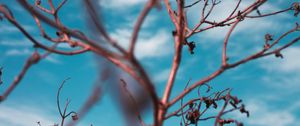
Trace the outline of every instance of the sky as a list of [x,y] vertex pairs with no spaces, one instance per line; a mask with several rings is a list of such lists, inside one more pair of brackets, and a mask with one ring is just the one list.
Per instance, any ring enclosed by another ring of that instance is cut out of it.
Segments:
[[[209,83],[215,91],[232,88],[232,94],[242,99],[250,113],[250,118],[235,112],[231,115],[248,126],[293,126],[300,125],[300,84],[300,61],[299,57],[300,47],[299,43],[281,52],[285,58],[281,59],[271,56],[250,62],[226,72]],[[61,103],[67,98],[71,99],[69,110],[77,111],[90,94],[100,71],[98,59],[104,60],[89,52],[84,54],[73,56],[64,56],[53,54],[32,67],[18,86],[6,100],[0,104],[0,126],[34,126],[39,121],[45,126],[61,122],[56,105],[56,93],[60,84],[65,78],[70,77],[62,91]],[[174,52],[173,45],[172,31],[174,27],[164,6],[160,9],[153,9],[145,20],[140,33],[135,54],[145,68],[156,88],[157,93],[161,96],[164,90],[172,61],[172,56]],[[184,47],[182,62],[171,96],[173,98],[183,91],[186,82],[191,78],[191,82],[195,82],[208,75],[219,68],[221,61],[221,50],[225,34],[228,28],[218,28],[193,36],[188,40],[196,42],[195,55],[190,55],[187,47]],[[295,26],[295,22],[299,21],[299,17],[294,17],[292,11],[286,13],[260,19],[248,19],[239,24],[230,39],[228,47],[229,62],[233,62],[251,54],[262,48],[264,41],[264,34],[269,33],[276,37]],[[27,57],[33,52],[32,45],[19,31],[5,20],[0,22],[0,66],[4,66],[2,79],[4,83],[0,87],[0,93],[4,92],[23,66]],[[95,4],[101,6],[102,19],[111,37],[116,39],[123,47],[127,48],[134,23],[146,0],[102,0]],[[101,99],[87,116],[78,125],[111,126],[125,126],[125,121],[116,102],[108,91],[104,91]],[[63,23],[73,29],[79,29],[86,33],[91,33],[84,19],[86,16],[80,0],[69,0],[59,14]],[[0,4],[6,4],[12,11],[15,17],[22,25],[28,31],[38,40],[47,43],[40,35],[39,30],[30,14],[22,9],[20,5],[14,1],[0,0]],[[213,11],[213,15],[209,18],[217,21],[222,19],[229,14],[236,1],[225,0]],[[261,7],[261,12],[265,13],[288,8],[295,0],[271,0]],[[199,20],[199,5],[187,10],[190,26],[195,25]],[[179,125],[180,118],[174,117],[165,122],[165,125]],[[299,32],[286,37],[280,45],[299,36]],[[49,34],[54,35],[55,30],[42,23]],[[255,0],[249,0],[242,3],[242,9]],[[191,97],[197,97],[194,92],[185,98],[185,102]],[[175,104],[169,112],[178,108],[180,104]],[[151,122],[149,116],[145,115],[146,122]],[[210,125],[210,122],[201,122],[200,125]],[[68,46],[60,46],[62,50]],[[33,0],[29,0],[32,4]]]

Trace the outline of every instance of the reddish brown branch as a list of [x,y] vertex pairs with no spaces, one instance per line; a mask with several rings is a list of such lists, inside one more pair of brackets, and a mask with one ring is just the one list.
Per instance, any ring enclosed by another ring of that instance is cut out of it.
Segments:
[[27,60],[22,70],[21,71],[16,77],[10,85],[0,97],[0,102],[6,99],[9,95],[17,86],[23,78],[26,73],[30,67],[34,64],[38,63],[40,60],[40,55],[36,52],[34,52]]
[[[36,47],[48,51],[43,56],[39,56],[37,53],[32,55],[25,64],[21,72],[10,86],[0,98],[1,101],[8,96],[12,90],[16,87],[30,67],[41,59],[52,53],[67,55],[71,55],[80,54],[89,51],[105,58],[131,75],[134,79],[138,81],[147,92],[151,98],[154,109],[153,117],[154,119],[154,126],[161,126],[165,120],[173,116],[182,116],[185,125],[196,124],[196,126],[198,121],[212,119],[216,119],[215,125],[221,125],[231,123],[241,124],[234,120],[221,118],[221,116],[231,111],[244,108],[239,106],[227,111],[225,109],[234,98],[228,95],[226,97],[221,95],[226,91],[217,92],[205,97],[204,97],[198,88],[198,97],[184,104],[182,102],[184,97],[193,90],[204,85],[209,81],[219,76],[227,70],[256,59],[271,55],[282,56],[280,52],[290,46],[300,41],[299,35],[289,42],[271,50],[276,45],[286,36],[299,30],[299,26],[285,33],[271,43],[266,40],[264,48],[260,51],[233,63],[228,63],[227,46],[234,30],[240,22],[249,18],[260,18],[280,14],[291,10],[295,11],[295,17],[299,14],[300,10],[299,3],[295,3],[289,8],[265,14],[261,14],[258,9],[262,5],[268,0],[257,0],[242,10],[238,10],[241,4],[242,0],[238,0],[231,13],[223,20],[218,22],[208,19],[213,13],[214,9],[222,0],[203,0],[203,6],[198,10],[203,11],[198,15],[202,18],[191,30],[188,25],[188,20],[185,13],[185,8],[192,7],[200,2],[201,0],[196,1],[190,5],[184,6],[184,0],[177,0],[177,8],[173,10],[169,0],[164,0],[166,8],[175,27],[174,35],[175,41],[175,53],[173,58],[173,62],[167,84],[161,100],[157,95],[154,87],[145,69],[133,54],[135,49],[141,27],[146,17],[158,1],[156,0],[149,0],[140,14],[134,27],[128,51],[124,49],[114,40],[110,37],[101,21],[97,11],[91,0],[85,0],[87,11],[92,21],[103,40],[107,41],[113,49],[105,47],[98,42],[91,39],[86,36],[81,32],[77,30],[73,30],[65,26],[60,20],[58,13],[67,0],[62,0],[56,8],[51,0],[48,0],[49,9],[44,8],[41,4],[39,0],[35,1],[35,7],[31,5],[25,0],[17,0],[23,7],[32,14],[43,37],[55,44],[51,48],[38,41],[16,21],[11,11],[4,5],[0,5],[0,11],[8,21],[20,30]],[[169,100],[172,92],[178,70],[180,66],[183,45],[188,45],[188,38],[197,33],[219,27],[226,27],[231,26],[224,40],[223,47],[221,67],[211,74],[188,87],[172,100]],[[94,91],[81,109],[78,115],[81,120],[85,115],[99,99],[100,95],[100,87],[97,86]],[[210,105],[215,106],[214,102],[224,99],[225,104],[217,116],[201,117],[210,110]],[[46,23],[58,30],[59,34],[57,38],[51,38],[43,28],[40,22]],[[68,100],[63,111],[61,109],[59,103],[59,93],[63,84],[62,84],[58,92],[57,101],[59,112],[62,118],[61,125],[64,125],[65,118],[74,112],[66,113],[69,102]],[[81,49],[72,51],[56,50],[57,45],[61,43],[67,43],[72,47],[80,47]],[[175,112],[166,115],[168,109],[180,100],[182,106]],[[144,123],[139,112],[135,112],[142,126]],[[259,16],[251,16],[247,15],[256,10]],[[39,12],[44,12],[48,15],[53,16],[54,19],[52,19]],[[130,98],[134,103],[135,101],[131,94],[127,91]],[[78,121],[72,121],[68,126],[75,125]],[[201,109],[205,103],[208,107]],[[119,52],[111,51],[116,48]],[[2,82],[0,73],[0,83]],[[188,110],[185,109],[188,105]]]
[[46,50],[47,51],[60,54],[67,55],[74,55],[78,54],[83,53],[89,50],[89,48],[88,47],[82,48],[84,49],[68,52],[57,50],[53,48],[48,47],[40,43],[31,36],[30,33],[29,33],[15,20],[11,14],[7,13],[6,9],[1,6],[0,7],[0,12],[2,12],[6,18],[22,32],[35,46]]
[[240,21],[238,19],[231,27],[227,33],[225,37],[224,42],[222,54],[222,66],[226,67],[227,65],[227,58],[228,60],[227,53],[227,47],[229,39],[233,31],[236,27]]
[[[176,28],[176,29],[174,37],[175,37],[175,54],[173,59],[173,63],[167,84],[165,88],[165,89],[162,100],[161,100],[163,105],[167,105],[174,83],[179,66],[181,61],[182,47],[185,41],[184,42],[185,36],[185,23],[186,25],[184,18],[185,20],[184,6],[184,2],[183,0],[179,0],[177,1],[178,11],[178,16],[179,26],[176,26],[175,22],[174,24]],[[168,108],[160,108],[159,114],[158,117],[159,122],[160,122],[158,126],[161,126],[163,123],[164,117]]]

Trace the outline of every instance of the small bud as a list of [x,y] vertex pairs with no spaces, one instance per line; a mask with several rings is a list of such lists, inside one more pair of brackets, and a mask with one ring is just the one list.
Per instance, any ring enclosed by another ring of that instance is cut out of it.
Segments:
[[270,44],[266,42],[264,46],[264,49],[269,49],[270,48]]
[[63,33],[59,31],[56,31],[56,35],[59,37],[62,36]]
[[76,42],[70,42],[69,45],[73,48],[78,46],[78,43]]
[[244,20],[244,16],[242,15],[241,11],[238,11],[237,18],[240,22],[241,21]]
[[266,42],[269,41],[273,41],[273,36],[269,34],[266,34],[265,36],[265,40]]
[[225,124],[229,124],[235,122],[233,119],[229,119],[225,120],[226,119],[221,119],[217,121],[220,123],[218,124],[224,125]]
[[260,16],[261,16],[261,14],[260,10],[256,9],[256,13]]
[[190,53],[193,54],[194,54],[194,50],[196,46],[195,43],[196,42],[188,42],[187,44],[189,48]]
[[278,52],[275,53],[275,57],[278,58],[284,59],[282,58],[284,58],[282,54],[278,51]]
[[177,16],[178,16],[177,12],[175,11],[173,11],[174,15]]
[[175,36],[177,35],[177,31],[172,31],[172,35]]
[[294,11],[294,16],[297,17],[300,12],[300,4],[297,2],[296,2],[292,4],[292,7]]
[[36,0],[36,4],[39,5],[41,4],[41,0]]
[[72,120],[74,121],[78,120],[78,116],[77,113],[74,113],[72,116]]
[[189,108],[192,109],[194,105],[194,103],[192,102],[189,103]]
[[198,110],[194,110],[193,113],[194,118],[197,119],[200,117],[200,114]]
[[35,51],[32,55],[30,59],[30,60],[33,64],[38,63],[38,62],[40,59],[41,58],[38,52]]
[[204,103],[206,104],[206,108],[209,108],[212,104],[215,109],[217,106],[214,100],[208,99],[204,99]]
[[229,61],[230,58],[228,57],[227,56],[226,61]]

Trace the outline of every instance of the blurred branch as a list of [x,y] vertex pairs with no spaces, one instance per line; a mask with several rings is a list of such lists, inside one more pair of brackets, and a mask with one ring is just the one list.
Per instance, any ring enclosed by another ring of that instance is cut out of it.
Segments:
[[[198,125],[198,121],[202,121],[215,119],[215,126],[233,123],[239,126],[243,124],[231,118],[225,119],[223,115],[238,110],[242,113],[246,113],[249,117],[249,112],[245,109],[244,105],[240,105],[240,100],[236,97],[230,94],[231,89],[227,89],[211,93],[207,96],[204,96],[200,89],[204,85],[208,87],[207,94],[211,88],[207,83],[219,76],[226,71],[253,60],[271,55],[275,55],[275,57],[284,58],[282,51],[300,41],[300,36],[296,35],[288,38],[287,36],[300,31],[300,27],[296,22],[296,27],[282,34],[277,38],[270,34],[266,34],[264,44],[261,50],[239,60],[234,62],[230,62],[228,54],[229,51],[228,46],[233,33],[240,23],[250,19],[255,19],[267,17],[293,11],[296,18],[300,12],[300,7],[299,2],[295,2],[290,6],[284,9],[267,13],[261,13],[261,6],[267,2],[267,0],[256,0],[241,9],[242,0],[237,0],[234,5],[229,8],[232,9],[228,15],[219,21],[215,21],[214,15],[219,15],[214,12],[217,6],[221,7],[223,0],[196,0],[185,6],[185,0],[178,0],[174,1],[164,0],[166,9],[175,29],[172,33],[174,38],[174,53],[171,70],[161,99],[157,94],[155,87],[145,68],[139,60],[135,57],[134,53],[142,26],[150,12],[161,1],[155,0],[148,0],[137,18],[129,43],[129,50],[124,48],[117,42],[116,38],[111,38],[102,21],[98,9],[93,0],[83,0],[85,6],[91,22],[95,27],[101,39],[98,41],[106,41],[109,45],[109,47],[99,44],[99,42],[88,37],[81,30],[74,30],[66,26],[62,23],[58,14],[62,7],[66,4],[67,0],[61,0],[57,7],[52,0],[48,0],[48,6],[44,7],[41,0],[34,0],[34,4],[30,4],[27,0],[17,0],[33,17],[38,28],[43,38],[50,42],[50,46],[38,40],[17,21],[12,12],[6,5],[0,4],[0,19],[6,19],[22,33],[30,42],[34,44],[35,51],[27,60],[21,71],[12,83],[0,98],[0,101],[4,100],[15,88],[20,82],[30,67],[46,57],[52,53],[63,55],[75,55],[90,52],[98,56],[101,56],[126,72],[139,83],[151,98],[153,109],[153,126],[162,126],[165,120],[175,116],[181,116],[184,125]],[[184,90],[171,99],[172,91],[178,75],[177,74],[180,67],[183,50],[184,46],[188,47],[191,54],[194,54],[194,50],[196,46],[195,42],[188,39],[193,39],[193,35],[198,35],[199,33],[219,27],[229,27],[223,42],[221,65],[216,71],[190,85],[186,84]],[[66,79],[62,83],[59,88],[57,94],[57,106],[62,119],[61,126],[63,126],[66,118],[71,115],[73,120],[66,125],[73,126],[88,113],[99,100],[101,95],[101,85],[96,85],[92,93],[80,109],[78,114],[74,111],[67,113],[67,109],[70,102],[68,99],[63,110],[60,105],[59,96]],[[197,8],[199,12],[199,21],[192,27],[189,26],[190,21],[187,16],[191,8]],[[125,81],[121,79],[124,89],[134,107],[138,109],[138,104],[128,89]],[[198,87],[198,97],[191,99],[187,102],[183,103],[184,97]],[[217,115],[208,116],[204,116],[209,110],[218,108],[222,102],[223,106]],[[57,30],[55,38],[43,27],[43,23],[47,24]],[[133,111],[137,117],[140,124],[145,125],[139,110]],[[174,106],[180,100],[180,108],[168,114],[167,113],[170,107]],[[68,44],[71,51],[56,48],[63,43]],[[2,82],[2,66],[0,69],[0,85]],[[38,49],[47,52],[42,55],[38,54]],[[288,42],[280,44],[283,40]],[[228,106],[234,107],[228,110]],[[175,6],[170,4],[176,3]],[[37,125],[41,125],[39,121]],[[292,39],[288,41],[285,39]]]
[[110,44],[121,52],[121,53],[126,54],[125,48],[124,50],[116,41],[115,41],[109,36],[104,27],[102,24],[101,20],[99,20],[98,13],[96,11],[92,2],[92,0],[83,0],[85,4],[87,10],[92,20],[92,21],[96,27],[98,31]]
[[134,108],[135,112],[134,112],[138,119],[141,126],[146,126],[146,125],[143,120],[140,114],[138,104],[135,99],[127,88],[127,83],[124,81],[126,80],[120,79],[122,85],[122,89],[128,96],[130,100],[130,101],[135,109]]

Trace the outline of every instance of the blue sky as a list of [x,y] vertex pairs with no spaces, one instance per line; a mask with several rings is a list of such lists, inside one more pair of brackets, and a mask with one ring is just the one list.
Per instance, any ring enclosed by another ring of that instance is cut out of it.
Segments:
[[[249,126],[291,126],[300,125],[300,89],[300,61],[299,57],[300,51],[300,45],[296,44],[283,52],[284,59],[280,59],[273,56],[253,61],[226,72],[210,83],[214,90],[233,88],[233,94],[242,99],[251,113],[250,119],[235,113],[231,115]],[[45,125],[49,125],[60,122],[59,114],[56,108],[56,92],[62,80],[71,76],[62,92],[62,102],[67,98],[71,99],[70,110],[77,110],[89,95],[97,78],[98,71],[102,69],[98,67],[98,61],[92,53],[86,53],[75,56],[62,56],[53,54],[30,69],[20,84],[6,100],[0,104],[0,126],[34,126],[38,120]],[[173,47],[173,40],[171,32],[174,28],[164,7],[160,10],[153,9],[143,25],[135,53],[151,77],[160,96],[163,92],[172,61]],[[172,94],[172,98],[182,92],[186,82],[190,79],[194,82],[208,75],[219,68],[221,61],[221,48],[223,39],[228,28],[218,28],[193,36],[190,40],[196,41],[195,55],[189,55],[188,48],[184,48],[182,63]],[[295,18],[292,11],[272,17],[255,20],[244,20],[237,28],[230,40],[228,54],[231,61],[235,61],[253,53],[262,48],[265,33],[273,34],[275,38],[286,31],[294,27],[294,22],[299,21],[299,17]],[[23,66],[26,59],[33,51],[31,43],[14,27],[5,20],[0,22],[0,66],[4,66],[3,83],[0,87],[0,93],[6,89]],[[98,5],[105,5],[102,9],[104,22],[111,36],[117,40],[123,46],[127,47],[134,23],[146,0],[102,0]],[[87,125],[91,124],[105,126],[113,125],[118,126],[125,125],[118,107],[106,90],[101,100],[86,117],[82,120],[80,125]],[[90,33],[84,19],[84,13],[81,2],[77,0],[70,1],[62,9],[60,14],[63,24],[71,28],[80,29],[86,33]],[[26,12],[14,1],[0,0],[0,3],[8,5],[13,12],[17,20],[37,39],[44,42],[32,17]],[[270,1],[261,8],[263,13],[287,8],[294,0],[280,0]],[[225,0],[213,12],[211,19],[219,20],[230,13],[229,7],[235,4],[231,1]],[[191,21],[190,25],[197,23],[199,13],[196,7],[188,10],[188,17]],[[179,125],[180,118],[172,118],[166,121],[166,125]],[[284,39],[283,43],[296,37],[300,33],[295,33]],[[54,34],[55,30],[43,24],[49,33]],[[253,0],[243,2],[242,8],[253,1]],[[194,92],[185,99],[196,97]],[[178,103],[169,110],[179,108]],[[68,47],[61,46],[62,50]],[[148,121],[150,116],[145,116]],[[203,125],[208,123],[202,122]]]

